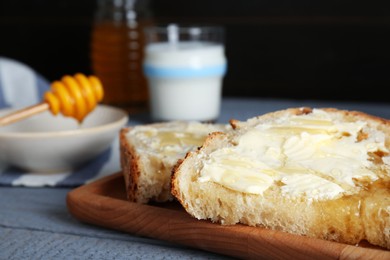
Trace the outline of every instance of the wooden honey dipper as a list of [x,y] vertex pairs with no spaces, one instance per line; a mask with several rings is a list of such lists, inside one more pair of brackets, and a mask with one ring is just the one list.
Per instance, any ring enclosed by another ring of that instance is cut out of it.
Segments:
[[50,90],[45,93],[42,102],[19,110],[11,113],[0,118],[0,126],[4,126],[42,112],[49,110],[54,115],[60,113],[64,116],[69,117],[73,117],[81,123],[86,116],[90,113],[103,98],[104,93],[101,81],[95,76],[88,76],[88,77],[81,73],[76,73],[73,77],[68,75],[63,76],[60,81],[56,81],[52,82]]

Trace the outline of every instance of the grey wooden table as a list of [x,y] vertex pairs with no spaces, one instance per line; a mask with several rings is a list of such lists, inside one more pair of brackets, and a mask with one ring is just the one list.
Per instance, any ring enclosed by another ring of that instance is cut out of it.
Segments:
[[[228,256],[218,255],[213,253],[153,239],[120,232],[83,223],[72,217],[67,209],[65,199],[71,188],[53,188],[49,187],[37,188],[9,187],[2,186],[0,190],[0,259],[228,259]],[[224,99],[222,103],[222,112],[218,121],[225,123],[232,118],[243,120],[247,118],[276,110],[292,107],[308,106],[317,107],[334,107],[361,111],[390,119],[390,104],[380,103],[369,103],[313,101],[260,99]],[[130,124],[134,125],[148,122],[147,116],[143,115],[130,116]]]

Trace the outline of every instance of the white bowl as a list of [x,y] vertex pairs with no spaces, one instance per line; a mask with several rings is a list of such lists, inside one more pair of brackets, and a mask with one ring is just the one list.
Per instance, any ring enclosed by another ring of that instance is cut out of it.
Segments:
[[[55,172],[74,169],[82,164],[98,155],[108,148],[119,135],[119,130],[128,123],[128,116],[126,112],[120,109],[105,105],[98,105],[85,119],[80,125],[74,118],[63,117],[62,115],[54,116],[49,112],[44,112],[23,120],[6,126],[0,127],[0,162],[18,167],[33,172]],[[4,109],[0,111],[0,116],[6,115],[14,110]]]

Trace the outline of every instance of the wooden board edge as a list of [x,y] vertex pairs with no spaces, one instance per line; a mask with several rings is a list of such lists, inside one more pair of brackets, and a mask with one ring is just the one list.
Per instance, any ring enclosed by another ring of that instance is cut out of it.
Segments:
[[390,259],[390,251],[360,247],[296,235],[260,228],[256,228],[243,225],[225,226],[214,224],[209,221],[195,219],[185,212],[149,205],[138,204],[110,197],[108,193],[104,195],[106,186],[114,183],[123,175],[119,172],[74,189],[67,194],[66,202],[69,212],[77,219],[83,222],[121,231],[140,236],[144,236],[176,243],[224,255],[248,259],[270,259],[281,258],[308,259],[318,258],[323,259]]

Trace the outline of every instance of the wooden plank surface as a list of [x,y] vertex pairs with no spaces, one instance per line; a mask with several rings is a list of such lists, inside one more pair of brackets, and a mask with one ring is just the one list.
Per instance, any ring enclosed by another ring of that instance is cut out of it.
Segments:
[[244,259],[377,259],[390,259],[390,251],[363,243],[357,246],[310,238],[267,229],[242,225],[224,226],[203,220],[198,220],[190,216],[177,202],[143,205],[130,202],[126,200],[124,180],[122,174],[118,172],[89,184],[76,188],[67,194],[67,208],[73,216],[83,222],[126,232],[131,234],[164,240],[205,250]]

